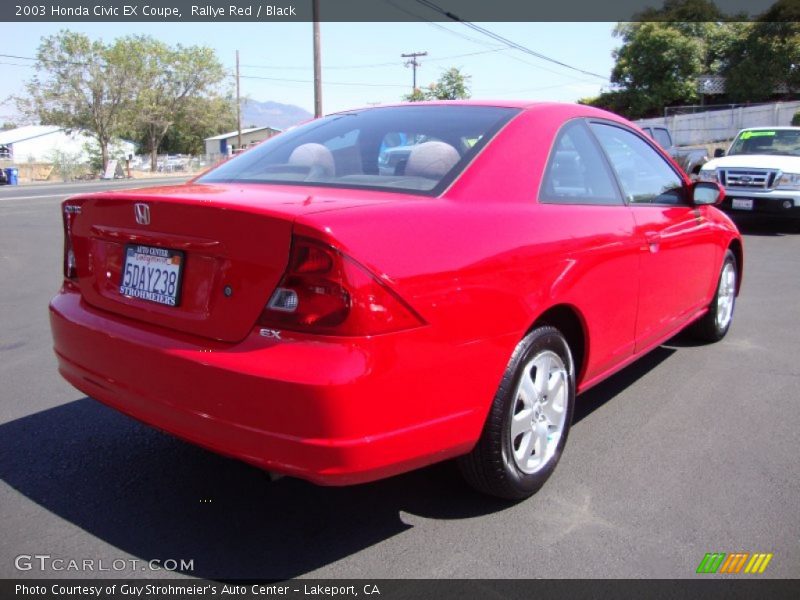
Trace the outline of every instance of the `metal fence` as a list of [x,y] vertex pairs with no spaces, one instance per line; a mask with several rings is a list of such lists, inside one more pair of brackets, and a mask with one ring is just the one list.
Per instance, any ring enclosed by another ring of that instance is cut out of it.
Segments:
[[635,122],[640,126],[665,126],[671,131],[674,143],[679,146],[699,145],[731,140],[739,130],[748,127],[788,126],[796,112],[800,111],[800,101],[743,106],[706,106],[704,112],[695,112],[704,107],[673,107],[665,117],[643,119]]

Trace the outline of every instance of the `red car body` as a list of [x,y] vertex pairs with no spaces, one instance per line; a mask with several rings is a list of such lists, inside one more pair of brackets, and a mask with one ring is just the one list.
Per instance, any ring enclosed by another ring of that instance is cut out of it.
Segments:
[[[518,111],[443,192],[433,195],[318,185],[190,182],[180,186],[80,195],[64,202],[70,246],[76,265],[49,307],[60,374],[82,392],[137,419],[209,449],[273,471],[328,485],[352,484],[382,478],[469,452],[480,436],[493,397],[516,344],[542,319],[561,324],[574,349],[578,392],[586,390],[666,340],[708,311],[725,251],[732,249],[742,267],[741,238],[729,219],[712,206],[582,206],[540,203],[536,195],[557,133],[565,122],[576,119],[600,119],[639,131],[617,116],[585,106],[502,102],[469,104],[511,107]],[[265,306],[286,272],[292,245],[310,239],[375,279],[410,322],[394,330],[308,331],[259,323]],[[178,308],[119,295],[126,243],[182,250],[186,259]],[[133,204],[149,206],[150,225],[136,225]]]

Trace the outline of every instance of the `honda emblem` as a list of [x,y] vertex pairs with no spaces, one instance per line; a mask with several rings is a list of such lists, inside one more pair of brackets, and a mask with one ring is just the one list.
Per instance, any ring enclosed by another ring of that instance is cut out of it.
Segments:
[[150,208],[147,204],[141,203],[136,203],[134,206],[135,218],[137,223],[141,225],[150,225]]

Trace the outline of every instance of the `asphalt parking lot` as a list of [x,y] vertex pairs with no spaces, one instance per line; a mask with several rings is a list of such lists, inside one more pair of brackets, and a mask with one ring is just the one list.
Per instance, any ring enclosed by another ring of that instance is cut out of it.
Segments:
[[[576,418],[564,456],[553,477],[537,495],[523,503],[509,504],[482,497],[463,485],[451,464],[443,464],[381,482],[349,488],[321,488],[289,478],[270,483],[258,470],[194,447],[142,425],[86,397],[59,378],[52,353],[46,306],[61,279],[62,237],[58,204],[65,195],[104,184],[0,188],[0,573],[0,577],[113,577],[194,576],[206,578],[369,577],[469,578],[574,577],[690,578],[706,552],[769,552],[775,554],[763,577],[800,578],[800,434],[800,232],[777,222],[745,222],[745,277],[731,333],[718,345],[698,346],[681,335],[578,399]],[[126,562],[125,569],[93,572],[17,570],[15,556],[36,554],[65,559]],[[193,560],[193,569],[175,573],[144,571],[141,563],[153,560]]]

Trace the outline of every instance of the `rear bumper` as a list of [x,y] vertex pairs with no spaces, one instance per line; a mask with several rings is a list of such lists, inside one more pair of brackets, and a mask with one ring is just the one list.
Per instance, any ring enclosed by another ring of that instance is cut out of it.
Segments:
[[[139,420],[201,446],[269,470],[327,485],[343,485],[375,480],[468,452],[477,440],[494,391],[494,373],[485,368],[490,357],[478,352],[479,344],[470,344],[452,352],[451,359],[420,341],[420,334],[412,332],[356,339],[309,340],[283,333],[281,340],[266,339],[255,331],[242,342],[234,345],[200,341],[88,307],[78,292],[65,289],[50,302],[50,318],[60,373],[80,391]],[[465,378],[462,374],[482,369],[487,375]],[[448,378],[450,370],[459,377]]]

